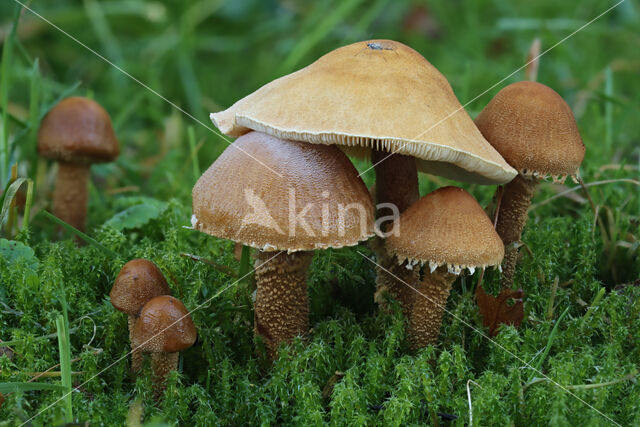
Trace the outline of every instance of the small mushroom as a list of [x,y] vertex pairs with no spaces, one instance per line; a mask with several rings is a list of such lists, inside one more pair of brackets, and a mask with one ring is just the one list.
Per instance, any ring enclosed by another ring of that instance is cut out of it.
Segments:
[[158,398],[166,387],[166,379],[170,372],[178,368],[179,352],[191,347],[195,343],[197,336],[197,331],[187,309],[181,301],[169,295],[163,295],[152,299],[144,305],[135,324],[133,338],[134,345],[145,353],[150,353],[152,358],[152,364],[154,388],[154,393]]
[[400,217],[396,224],[400,229],[400,233],[386,238],[386,248],[389,254],[395,256],[397,264],[402,268],[423,269],[423,279],[413,282],[402,283],[406,288],[408,284],[415,288],[408,328],[408,340],[413,350],[437,342],[443,314],[452,284],[460,273],[467,268],[471,273],[477,268],[499,265],[504,255],[504,247],[489,218],[473,197],[463,189],[455,187],[443,187],[425,196],[406,210]]
[[[144,305],[153,298],[162,295],[170,295],[170,290],[163,274],[155,264],[145,259],[135,259],[128,262],[124,265],[116,278],[110,293],[110,299],[113,306],[118,310],[128,315],[128,324],[130,341],[133,347],[133,333],[135,321]],[[132,348],[131,359],[132,357],[131,370],[135,372],[139,371],[142,363],[142,354],[134,348]]]
[[540,83],[528,81],[521,81],[504,87],[489,103],[476,118],[475,122],[484,136],[512,167],[518,170],[518,176],[505,186],[501,200],[496,229],[507,249],[503,264],[502,288],[511,288],[514,277],[518,253],[512,244],[519,241],[528,217],[527,211],[537,184],[540,180],[552,177],[554,181],[563,182],[568,175],[576,176],[585,153],[585,147],[580,136],[572,111],[565,101],[552,89]]
[[279,345],[307,332],[309,327],[308,312],[307,272],[314,250],[355,245],[373,235],[373,203],[365,185],[346,155],[334,146],[309,144],[304,142],[283,140],[263,133],[252,132],[242,136],[229,146],[201,177],[192,190],[194,228],[205,233],[259,249],[256,264],[256,291],[254,326],[255,335],[264,338],[269,357],[275,358]]
[[95,101],[80,97],[70,97],[61,101],[49,111],[42,121],[38,135],[38,152],[40,156],[58,161],[58,173],[53,198],[53,213],[59,218],[80,230],[84,230],[87,212],[89,168],[92,163],[111,162],[116,158],[119,152],[119,146],[108,113]]
[[[253,130],[284,138],[319,144],[335,144],[350,154],[371,158],[376,172],[376,204],[389,203],[395,205],[401,213],[419,198],[418,171],[476,184],[496,184],[509,182],[517,173],[483,137],[456,97],[445,76],[418,52],[402,43],[391,40],[367,40],[341,47],[325,55],[307,67],[269,83],[225,110],[211,115],[212,122],[224,133],[230,136],[238,136]],[[382,243],[377,242],[376,252],[383,267],[392,268],[378,248]],[[381,273],[378,290],[389,285],[388,277]],[[395,293],[406,311],[411,301],[405,301],[401,293]],[[392,211],[385,208],[377,211],[379,217],[391,215]]]

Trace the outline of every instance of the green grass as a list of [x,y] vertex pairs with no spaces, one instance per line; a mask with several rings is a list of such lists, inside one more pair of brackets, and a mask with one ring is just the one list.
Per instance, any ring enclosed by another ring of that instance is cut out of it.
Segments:
[[[598,410],[622,425],[640,425],[640,343],[640,258],[640,143],[639,13],[637,4],[629,0],[541,58],[538,80],[556,89],[573,108],[587,149],[581,173],[594,206],[582,190],[563,193],[575,185],[540,184],[523,240],[533,255],[524,255],[515,280],[526,291],[525,320],[519,330],[504,328],[493,344],[465,324],[484,332],[473,298],[477,276],[458,279],[450,298],[439,345],[409,355],[399,310],[385,314],[374,305],[375,270],[357,251],[370,255],[368,247],[318,252],[310,272],[310,318],[313,329],[306,343],[294,342],[271,368],[253,351],[252,281],[236,282],[235,272],[246,270],[233,256],[233,244],[189,229],[191,189],[197,178],[228,145],[225,141],[28,12],[23,12],[16,29],[17,7],[10,1],[0,3],[0,38],[3,48],[0,69],[0,148],[2,201],[26,200],[25,207],[2,203],[2,218],[17,217],[12,227],[2,226],[0,250],[0,336],[14,356],[0,355],[0,391],[6,398],[0,409],[0,426],[18,425],[36,415],[32,425],[56,425],[74,421],[119,426],[142,410],[143,422],[188,425],[319,425],[396,425],[445,424],[445,414],[455,415],[454,425],[468,424],[470,398],[474,425],[608,425]],[[446,75],[464,105],[524,63],[531,41],[539,36],[544,51],[613,4],[606,0],[514,2],[491,0],[463,2],[429,1],[426,16],[417,2],[137,1],[61,1],[29,3],[31,7],[205,124],[210,111],[222,109],[274,78],[305,65],[338,46],[368,38],[392,38],[413,46]],[[173,293],[191,309],[205,304],[191,315],[200,332],[196,346],[182,353],[179,373],[171,375],[165,399],[154,406],[148,369],[139,378],[130,377],[126,360],[114,364],[129,351],[126,317],[112,308],[107,295],[122,264],[135,257],[151,258],[165,274]],[[88,245],[76,246],[76,233],[49,216],[54,165],[36,158],[35,147],[38,121],[59,99],[71,95],[92,96],[109,110],[123,149],[116,163],[93,166],[88,229],[81,237]],[[522,70],[465,108],[474,117],[503,85],[525,78]],[[591,408],[531,370],[501,346],[596,408]],[[464,185],[485,206],[496,188]],[[453,182],[421,175],[422,194]],[[61,362],[61,376],[29,380]],[[483,280],[489,290],[499,282],[497,274],[487,270]],[[18,164],[18,182],[9,185],[10,167]],[[370,167],[366,162],[354,161],[360,171]],[[369,172],[363,176],[369,186],[375,177]]]

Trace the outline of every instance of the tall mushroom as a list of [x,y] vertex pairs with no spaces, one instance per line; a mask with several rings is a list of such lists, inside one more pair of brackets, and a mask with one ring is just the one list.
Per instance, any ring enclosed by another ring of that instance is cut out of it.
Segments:
[[119,152],[119,146],[108,113],[95,101],[80,97],[71,97],[62,100],[47,113],[41,124],[38,135],[38,153],[43,157],[58,161],[58,172],[53,199],[53,211],[56,216],[80,230],[84,230],[87,212],[89,168],[92,163],[111,162],[116,158]]
[[523,81],[509,85],[501,90],[489,103],[476,118],[475,122],[484,136],[518,172],[518,176],[505,186],[500,205],[500,210],[496,228],[507,249],[503,265],[502,288],[510,288],[513,282],[518,252],[513,246],[514,242],[520,241],[522,232],[528,218],[527,211],[538,181],[550,177],[555,181],[564,181],[567,175],[575,176],[584,157],[585,147],[580,136],[572,111],[565,101],[552,89],[540,83],[528,81]]
[[132,345],[131,364],[131,371],[136,372],[140,369],[142,361],[142,356],[140,352],[133,347],[133,333],[135,321],[144,305],[150,300],[155,297],[163,295],[170,295],[170,290],[165,278],[162,273],[154,263],[145,259],[135,259],[128,262],[124,265],[116,278],[110,293],[110,300],[114,308],[128,315],[128,324],[130,341]]
[[181,301],[169,295],[155,297],[147,302],[142,309],[138,318],[135,323],[133,338],[134,345],[145,353],[150,353],[152,357],[152,368],[154,375],[154,392],[157,398],[166,388],[166,379],[169,373],[178,368],[179,352],[191,347],[196,342],[197,332],[187,309]]
[[424,265],[422,280],[407,284],[417,287],[409,320],[408,337],[411,347],[417,349],[437,342],[443,314],[452,284],[457,276],[466,268],[473,274],[476,268],[499,265],[504,255],[504,247],[489,218],[473,197],[463,189],[455,187],[443,187],[425,196],[408,208],[400,217],[396,224],[399,228],[399,234],[389,236],[386,240],[386,249],[396,260],[400,268],[417,270]]
[[366,187],[348,158],[336,147],[307,144],[302,142],[283,140],[260,132],[251,132],[239,138],[227,148],[202,176],[193,188],[193,227],[203,232],[259,249],[256,264],[255,334],[264,338],[270,358],[274,358],[280,344],[308,331],[308,303],[306,275],[314,250],[355,245],[373,235],[373,205]]
[[481,184],[507,183],[517,174],[485,140],[459,102],[445,77],[419,53],[404,44],[389,40],[369,40],[345,46],[328,53],[307,67],[271,82],[236,103],[226,110],[210,115],[214,123],[226,135],[238,136],[254,130],[284,138],[319,144],[337,144],[348,152],[371,157],[375,165],[377,203],[394,203],[401,212],[419,198],[417,170],[453,179]]

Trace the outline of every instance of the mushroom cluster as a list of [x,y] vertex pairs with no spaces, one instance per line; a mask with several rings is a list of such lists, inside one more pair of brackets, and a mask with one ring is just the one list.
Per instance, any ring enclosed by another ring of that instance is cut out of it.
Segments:
[[110,300],[114,308],[128,315],[128,325],[130,341],[132,349],[131,356],[131,369],[133,373],[139,371],[142,364],[142,356],[139,350],[134,346],[134,325],[144,305],[156,296],[170,295],[170,290],[163,274],[155,264],[145,259],[134,259],[124,265],[116,278],[110,293]]
[[[404,44],[389,40],[370,40],[345,46],[328,53],[307,67],[269,83],[225,110],[211,115],[212,122],[224,133],[230,136],[240,136],[252,131],[263,132],[277,137],[322,145],[338,145],[347,153],[371,158],[376,174],[376,198],[379,220],[398,215],[419,199],[417,171],[421,171],[461,181],[483,184],[502,184],[510,181],[517,173],[485,139],[459,102],[445,77],[419,53]],[[385,252],[379,241],[375,246],[378,257],[378,289],[386,291],[399,300],[407,317],[413,300],[412,291],[401,282],[417,282],[416,272],[399,267]]]

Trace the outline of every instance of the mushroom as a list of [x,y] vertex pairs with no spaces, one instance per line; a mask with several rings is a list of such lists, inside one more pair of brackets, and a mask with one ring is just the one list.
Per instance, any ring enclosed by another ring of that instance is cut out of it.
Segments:
[[197,331],[187,309],[181,301],[169,295],[162,295],[152,299],[145,304],[136,320],[134,329],[133,342],[136,347],[146,353],[150,353],[152,357],[152,363],[154,390],[156,397],[162,394],[166,386],[166,379],[170,372],[178,368],[179,352],[191,347],[196,341]]
[[[124,265],[116,278],[113,286],[110,292],[110,300],[114,308],[128,315],[128,325],[130,341],[133,347],[133,333],[135,321],[144,305],[153,298],[162,295],[170,295],[170,290],[165,278],[162,273],[154,263],[145,259],[135,259],[128,262]],[[139,371],[142,363],[142,356],[139,351],[133,348],[131,355],[132,361],[131,366],[131,370],[135,372]]]
[[478,115],[475,121],[479,129],[487,139],[518,172],[518,176],[505,186],[500,205],[500,209],[496,229],[507,249],[503,265],[502,288],[510,288],[513,282],[518,253],[512,243],[520,241],[522,232],[528,218],[527,210],[539,179],[546,179],[550,176],[556,181],[564,182],[568,174],[575,178],[585,153],[585,147],[582,141],[571,109],[561,97],[552,89],[540,83],[528,81],[523,81],[509,85],[501,90]]
[[489,218],[482,208],[470,194],[461,188],[453,187],[443,187],[425,196],[408,208],[400,217],[396,225],[400,230],[399,234],[389,236],[385,242],[385,247],[401,268],[417,270],[424,266],[423,276],[422,280],[407,284],[415,287],[417,291],[410,314],[408,329],[408,339],[412,349],[418,349],[437,342],[443,314],[452,284],[460,273],[467,268],[472,274],[476,268],[499,265],[504,255],[504,247]]
[[84,230],[87,211],[89,168],[92,163],[111,162],[116,158],[119,152],[119,146],[108,113],[95,101],[80,97],[70,97],[61,101],[49,111],[42,121],[38,135],[38,152],[40,156],[58,161],[58,173],[53,198],[53,211],[56,216],[79,230]]
[[319,144],[336,144],[350,153],[371,157],[375,167],[377,203],[393,203],[401,212],[419,198],[417,170],[453,179],[481,184],[507,183],[517,173],[484,138],[459,102],[445,77],[419,53],[404,44],[389,40],[369,40],[352,44],[332,51],[305,68],[271,82],[236,103],[226,110],[211,115],[212,122],[224,133],[230,136],[239,136],[251,130],[261,131],[279,137]]
[[229,146],[201,177],[193,188],[193,227],[199,231],[259,249],[256,264],[256,280],[257,290],[255,304],[254,333],[264,339],[269,357],[275,358],[280,344],[308,332],[308,296],[306,280],[307,272],[314,250],[355,245],[373,235],[373,203],[365,185],[346,155],[334,146],[325,146],[285,140],[259,132],[252,132],[242,136]]

